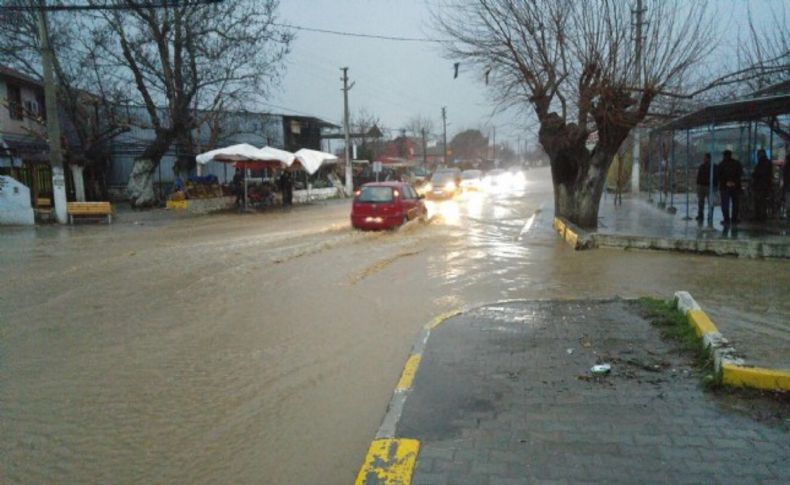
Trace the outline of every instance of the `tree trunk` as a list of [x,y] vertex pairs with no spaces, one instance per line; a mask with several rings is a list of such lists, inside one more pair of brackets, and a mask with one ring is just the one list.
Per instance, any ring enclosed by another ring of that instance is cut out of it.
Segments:
[[75,193],[75,197],[76,201],[81,202],[86,202],[85,185],[83,171],[83,167],[76,164],[70,164],[69,167],[71,171],[74,187]]
[[151,159],[137,159],[134,163],[127,187],[127,190],[130,202],[133,208],[143,208],[155,206],[157,202],[153,186],[155,165]]
[[[589,163],[579,163],[577,172],[574,177],[561,177],[553,176],[555,207],[555,216],[564,218],[582,228],[592,230],[597,229],[599,206],[609,167],[613,158],[614,154],[607,154],[602,151],[596,151],[589,159]],[[552,167],[556,162],[552,160]]]
[[132,208],[146,208],[156,206],[157,200],[153,186],[155,170],[158,166],[162,157],[166,153],[175,137],[177,132],[173,129],[168,130],[157,130],[156,138],[148,145],[141,156],[135,160],[133,166],[127,186],[127,192]]

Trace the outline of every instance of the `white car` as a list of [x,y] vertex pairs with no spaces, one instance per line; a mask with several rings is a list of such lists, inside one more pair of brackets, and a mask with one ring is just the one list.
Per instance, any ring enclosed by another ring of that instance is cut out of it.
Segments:
[[461,181],[460,185],[462,190],[467,191],[477,191],[481,189],[482,183],[482,170],[464,170],[461,175]]

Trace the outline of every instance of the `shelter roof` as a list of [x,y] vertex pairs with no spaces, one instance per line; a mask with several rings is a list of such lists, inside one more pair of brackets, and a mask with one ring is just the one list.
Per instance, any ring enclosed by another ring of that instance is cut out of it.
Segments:
[[711,105],[677,118],[661,126],[658,130],[683,130],[701,126],[734,122],[753,121],[779,115],[790,114],[790,94],[778,94],[764,97],[744,99]]

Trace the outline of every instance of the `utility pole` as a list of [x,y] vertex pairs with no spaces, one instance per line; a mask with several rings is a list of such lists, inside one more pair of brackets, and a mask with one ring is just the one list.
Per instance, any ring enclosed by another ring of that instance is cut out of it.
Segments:
[[[49,40],[46,14],[43,8],[38,8],[38,25],[45,95],[47,135],[49,148],[49,155],[52,173],[53,203],[56,217],[59,223],[63,224],[67,223],[67,215],[65,185],[65,181],[61,143],[61,133],[58,115],[56,89],[54,75],[52,71],[53,61],[53,55]],[[42,0],[38,6],[44,7]]]
[[448,162],[447,157],[447,135],[446,112],[446,107],[443,106],[442,109],[443,136],[443,162],[446,167]]
[[346,160],[345,181],[345,187],[346,195],[349,196],[353,193],[353,180],[352,163],[350,153],[350,136],[349,115],[348,92],[355,84],[348,85],[348,67],[344,67],[340,69],[343,73],[343,77],[341,79],[343,82],[344,104],[344,118],[345,140],[345,156]]
[[423,163],[424,164],[426,164],[427,160],[427,147],[426,132],[425,127],[421,128],[422,141]]
[[[643,15],[646,10],[643,6],[643,0],[637,0],[635,13],[635,27],[636,31],[635,48],[635,76],[635,87],[640,88],[642,84],[642,71],[641,66],[642,62],[643,36]],[[632,167],[631,180],[631,192],[638,195],[640,188],[640,156],[641,142],[640,129],[638,126],[634,128],[633,135]]]
[[492,157],[494,161],[496,167],[498,168],[498,163],[496,159],[497,154],[496,139],[496,128],[497,127],[493,126],[493,136],[492,153]]

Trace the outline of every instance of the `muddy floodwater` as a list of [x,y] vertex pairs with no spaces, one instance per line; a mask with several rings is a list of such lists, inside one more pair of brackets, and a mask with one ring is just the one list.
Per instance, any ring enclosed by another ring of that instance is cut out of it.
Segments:
[[670,296],[677,289],[688,289],[749,358],[789,368],[790,265],[783,261],[761,261],[666,253],[607,251],[573,252],[550,231],[551,191],[548,169],[528,170],[525,182],[493,193],[472,193],[451,201],[430,203],[431,219],[426,225],[415,221],[395,232],[357,232],[348,227],[349,202],[339,201],[253,215],[226,214],[181,219],[128,215],[112,226],[87,225],[0,230],[0,483],[351,483],[378,426],[417,332],[431,317],[459,306],[505,299]]

